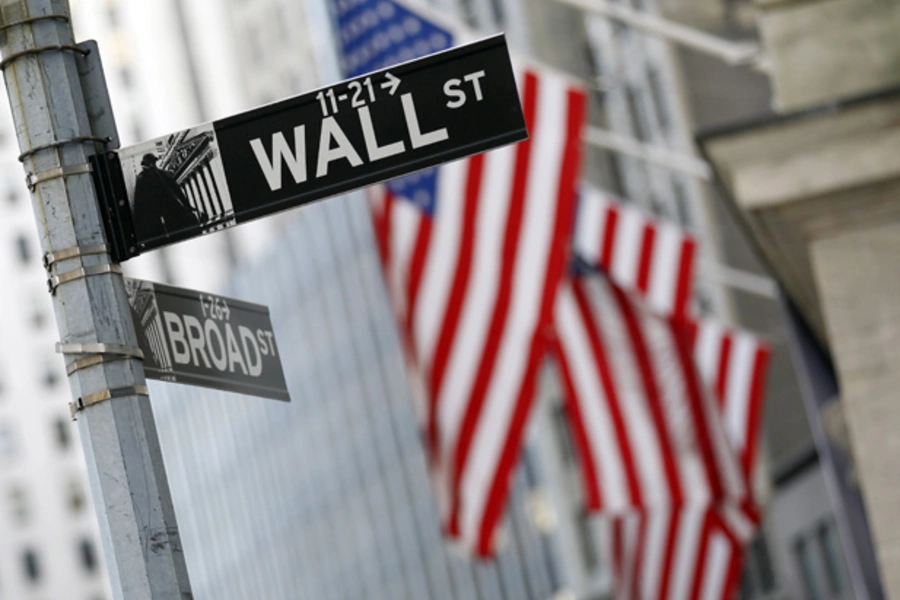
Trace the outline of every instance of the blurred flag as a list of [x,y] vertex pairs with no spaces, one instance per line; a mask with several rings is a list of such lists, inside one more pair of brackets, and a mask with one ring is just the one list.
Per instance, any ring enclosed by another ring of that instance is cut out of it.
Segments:
[[701,380],[691,349],[696,330],[683,320],[657,316],[608,279],[595,274],[565,281],[555,309],[557,339],[554,348],[563,382],[567,410],[582,470],[588,510],[599,511],[609,518],[613,531],[612,553],[618,598],[717,598],[725,600],[734,592],[743,558],[742,546],[751,536],[757,521],[737,456],[727,438],[712,387]]
[[[397,180],[373,190],[373,222],[388,288],[412,364],[422,381],[425,395],[425,430],[445,529],[480,556],[493,553],[493,535],[504,509],[511,471],[516,462],[535,391],[535,384],[557,288],[565,266],[580,160],[581,134],[586,102],[586,91],[562,75],[522,64],[516,68],[519,89],[530,137],[528,141]],[[459,39],[457,34],[391,0],[337,0],[336,5],[343,65],[350,76],[450,46]]]
[[612,566],[615,583],[615,599],[664,600],[670,598],[688,600],[734,600],[743,562],[743,546],[747,539],[734,532],[723,518],[721,511],[715,506],[692,505],[676,510],[658,510],[630,514],[612,519]]
[[[666,541],[659,522],[671,518],[678,519],[678,526],[696,551],[679,553],[669,587],[654,596],[646,591],[656,589],[650,584],[638,597],[665,597],[669,590],[686,589],[690,593],[684,598],[711,598],[719,600],[731,600],[739,582],[743,560],[743,544],[753,536],[760,517],[756,498],[749,494],[742,504],[686,508],[673,514],[669,511],[657,511],[630,515],[614,520],[613,554],[617,580],[621,583],[620,597],[632,598],[630,587],[647,574],[642,569],[634,570],[641,548],[661,547]],[[752,476],[757,463],[757,445],[760,435],[764,385],[770,350],[767,344],[751,334],[725,327],[709,318],[689,325],[689,341],[702,379],[714,392],[721,413],[726,436],[739,462],[750,493]],[[693,573],[689,585],[682,578],[685,573]]]
[[688,313],[696,256],[696,240],[676,225],[657,220],[641,209],[621,202],[608,193],[588,186],[582,186],[573,248],[576,255],[591,266],[605,271],[615,284],[645,300],[652,309],[662,316],[682,316]]
[[714,391],[720,408],[727,437],[740,461],[744,476],[750,481],[755,468],[758,452],[766,373],[770,356],[770,348],[765,342],[749,333],[725,327],[714,320],[704,318],[690,324],[690,337],[694,358],[702,378]]
[[736,458],[727,442],[712,393],[701,381],[688,344],[688,329],[682,321],[657,316],[602,275],[576,277],[563,283],[555,309],[556,340],[554,349],[563,381],[568,411],[585,481],[587,508],[615,515],[633,510],[672,509],[687,505],[707,505],[729,500],[740,501],[746,493]]
[[[621,203],[602,191],[583,188],[573,243],[575,253],[587,267],[603,272],[608,280],[579,277],[562,292],[556,309],[557,353],[564,381],[573,435],[579,448],[588,508],[609,516],[613,531],[612,554],[619,598],[703,598],[730,599],[736,590],[743,561],[743,546],[754,534],[760,516],[750,486],[756,463],[769,346],[750,334],[723,327],[711,319],[691,319],[688,306],[696,258],[696,240],[677,226],[659,221],[635,207]],[[680,505],[676,478],[666,474],[666,460],[687,466],[678,472],[698,472],[696,451],[667,447],[654,414],[633,415],[653,394],[646,382],[655,378],[680,403],[691,401],[683,393],[691,387],[670,383],[675,372],[675,381],[698,379],[702,400],[712,396],[717,410],[709,421],[711,439],[726,440],[728,460],[718,463],[740,478],[742,493],[718,495],[707,480],[698,487],[683,486]],[[668,334],[642,351],[628,313],[640,316]],[[647,452],[658,455],[655,474],[639,459]],[[673,346],[679,359],[691,356],[691,366],[674,359],[666,344]],[[641,495],[647,482],[656,482],[659,489]],[[627,365],[645,362],[643,369]]]

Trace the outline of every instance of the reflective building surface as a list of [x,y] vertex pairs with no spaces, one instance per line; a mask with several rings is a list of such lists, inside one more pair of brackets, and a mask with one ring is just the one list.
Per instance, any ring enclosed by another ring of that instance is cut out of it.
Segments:
[[365,201],[359,194],[307,207],[292,219],[270,253],[252,267],[238,270],[228,295],[269,305],[292,399],[289,404],[161,383],[152,387],[158,425],[195,594],[199,598],[383,598],[388,600],[438,598],[550,598],[561,588],[551,539],[539,532],[540,511],[530,491],[539,484],[539,468],[528,450],[517,473],[511,509],[496,563],[475,563],[443,542],[397,338],[373,244]]

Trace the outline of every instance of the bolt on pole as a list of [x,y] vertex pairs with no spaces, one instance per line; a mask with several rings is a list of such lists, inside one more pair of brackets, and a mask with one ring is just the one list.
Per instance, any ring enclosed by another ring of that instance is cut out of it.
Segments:
[[11,106],[22,161],[32,188],[32,201],[43,250],[56,284],[53,299],[61,346],[66,359],[77,418],[108,571],[115,599],[188,599],[192,594],[141,362],[127,355],[138,345],[120,270],[102,246],[106,241],[88,161],[90,155],[104,151],[104,144],[92,132],[75,57],[86,50],[75,45],[67,0],[0,0],[0,61]]

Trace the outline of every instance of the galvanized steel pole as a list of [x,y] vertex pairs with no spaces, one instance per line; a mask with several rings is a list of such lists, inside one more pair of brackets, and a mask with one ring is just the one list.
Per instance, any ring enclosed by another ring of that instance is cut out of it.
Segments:
[[184,600],[192,595],[141,363],[126,354],[137,342],[121,275],[100,246],[106,242],[94,187],[87,165],[89,155],[104,149],[92,131],[75,57],[85,50],[74,45],[67,0],[0,0],[0,47],[4,76],[24,166],[33,185],[32,200],[43,249],[59,282],[53,298],[60,339],[71,372],[69,382],[75,402],[85,406],[78,414],[78,424],[100,527],[103,548],[115,599]]

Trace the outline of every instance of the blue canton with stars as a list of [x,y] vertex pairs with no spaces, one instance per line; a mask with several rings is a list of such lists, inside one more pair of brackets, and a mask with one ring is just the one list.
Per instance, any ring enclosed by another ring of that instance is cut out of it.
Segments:
[[[341,67],[345,77],[353,77],[450,48],[453,42],[451,33],[422,18],[405,7],[391,0],[333,0],[337,20]],[[385,183],[392,194],[407,199],[430,214],[435,214],[437,168],[432,168]]]

